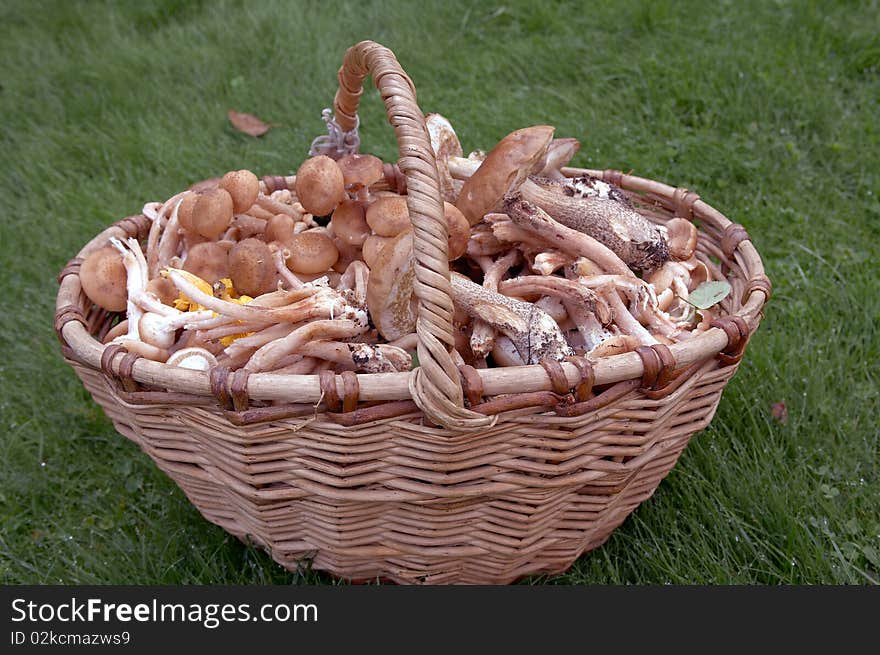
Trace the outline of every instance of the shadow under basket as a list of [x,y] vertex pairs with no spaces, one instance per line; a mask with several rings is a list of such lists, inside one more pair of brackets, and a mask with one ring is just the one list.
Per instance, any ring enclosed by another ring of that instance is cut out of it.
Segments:
[[[658,345],[591,362],[582,357],[532,366],[480,369],[434,361],[423,347],[431,335],[420,333],[419,367],[415,373],[286,375],[215,369],[207,373],[165,366],[100,341],[118,317],[92,305],[81,290],[78,273],[83,257],[113,237],[146,239],[152,223],[142,215],[127,217],[95,237],[60,273],[55,325],[66,360],[121,434],[138,444],[180,487],[205,518],[237,537],[263,546],[279,564],[294,571],[308,559],[312,567],[356,582],[380,579],[419,584],[506,584],[528,574],[564,572],[583,553],[600,546],[637,506],[651,496],[693,436],[712,420],[725,386],[736,371],[770,294],[770,283],[746,231],[687,190],[611,170],[562,169],[566,176],[593,175],[622,188],[638,211],[659,225],[679,216],[699,222],[697,255],[715,279],[729,281],[732,288],[711,328],[673,346]],[[409,206],[418,244],[422,227],[443,220],[433,155],[411,83],[389,50],[367,41],[347,51],[334,108],[342,129],[352,131],[363,78],[373,74],[401,148],[399,167],[407,181]],[[437,400],[437,390],[452,387],[451,400]]]

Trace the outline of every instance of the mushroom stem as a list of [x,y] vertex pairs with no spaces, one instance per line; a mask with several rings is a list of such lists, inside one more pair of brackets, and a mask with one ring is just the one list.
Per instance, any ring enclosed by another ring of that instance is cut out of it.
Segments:
[[354,370],[369,373],[397,372],[410,370],[412,363],[412,357],[404,349],[385,344],[350,343],[334,341],[322,341],[305,342],[297,349],[302,355],[349,366]]
[[[289,305],[275,308],[267,308],[251,304],[241,305],[217,298],[202,291],[195,282],[199,279],[180,269],[165,268],[164,272],[181,291],[194,302],[218,313],[227,318],[251,322],[272,323],[276,322],[297,323],[307,320],[319,318],[348,317],[366,324],[366,312],[362,309],[350,306],[341,295],[331,288],[323,286],[305,287],[295,292],[299,294],[307,293],[306,297]],[[197,329],[204,326],[194,322],[188,328]]]
[[273,215],[281,214],[285,214],[293,218],[297,221],[303,220],[303,212],[298,211],[294,206],[281,202],[261,193],[258,196],[255,204]]
[[173,207],[177,207],[177,204],[188,191],[184,191],[173,196],[163,203],[157,212],[148,235],[147,251],[148,274],[147,279],[152,279],[158,275],[159,268],[158,264],[159,252],[158,247],[162,233],[166,226],[166,216],[168,211]]
[[641,323],[632,316],[624,304],[615,288],[611,286],[607,286],[600,291],[610,305],[614,318],[614,322],[623,334],[635,337],[644,345],[651,345],[659,343]]
[[558,360],[573,354],[556,322],[545,312],[530,303],[513,299],[480,286],[461,274],[453,273],[450,275],[455,303],[471,316],[482,320],[504,333],[510,338],[523,360],[531,364],[537,363],[547,356]]
[[560,181],[534,177],[525,180],[518,189],[522,197],[545,211],[561,224],[590,236],[609,248],[629,266],[638,270],[651,271],[670,258],[667,243],[658,227],[634,210],[624,196],[618,196],[608,184],[587,176]]
[[593,237],[558,222],[545,211],[525,198],[519,192],[506,197],[503,203],[504,211],[516,225],[534,233],[542,240],[552,242],[558,249],[578,257],[582,256],[591,259],[608,272],[635,277],[627,265],[611,250]]
[[344,273],[341,276],[337,288],[344,295],[351,300],[353,305],[364,307],[366,306],[366,297],[370,271],[369,267],[362,260],[354,260],[347,267]]
[[[494,261],[486,257],[479,257],[475,259],[484,272],[483,287],[494,292],[498,291],[499,282],[509,269],[517,264],[520,255],[516,249],[512,249]],[[494,327],[481,319],[474,319],[470,339],[470,345],[473,355],[477,358],[484,358],[494,349],[496,333]]]
[[572,264],[572,257],[566,254],[555,250],[551,250],[538,253],[535,256],[531,268],[542,275],[547,276],[552,275],[556,270]]
[[175,203],[170,217],[165,226],[158,245],[158,254],[156,262],[157,269],[160,270],[169,264],[172,258],[177,255],[180,241],[178,214],[178,210],[182,201],[182,199]]
[[290,255],[290,251],[274,244],[269,247],[272,251],[274,264],[277,272],[284,282],[286,282],[290,289],[298,289],[303,288],[304,284],[287,266],[286,261]]
[[247,362],[245,369],[252,372],[271,369],[282,357],[295,352],[305,343],[317,340],[336,339],[353,337],[365,331],[366,325],[347,319],[317,320],[308,323],[294,330],[285,337],[273,341],[259,348]]
[[611,311],[606,301],[592,290],[582,285],[578,282],[555,276],[522,276],[500,282],[498,289],[503,294],[522,298],[531,295],[558,297],[568,305],[579,305],[582,309],[595,315],[601,324],[607,324],[612,320]]

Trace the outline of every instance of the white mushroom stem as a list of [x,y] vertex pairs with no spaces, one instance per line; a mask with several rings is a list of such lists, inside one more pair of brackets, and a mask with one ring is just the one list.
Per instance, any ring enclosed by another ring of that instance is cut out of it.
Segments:
[[[487,257],[479,257],[475,259],[484,272],[483,287],[497,293],[499,282],[509,269],[517,264],[519,260],[519,252],[514,249],[494,261]],[[474,319],[470,339],[471,351],[476,358],[485,358],[493,349],[495,344],[496,332],[494,327],[481,319]]]
[[466,252],[470,257],[489,256],[494,256],[510,249],[510,243],[502,242],[494,233],[494,226],[486,222],[482,222],[471,228],[471,234],[467,246]]
[[171,259],[178,254],[179,240],[179,232],[178,211],[182,198],[174,204],[171,216],[167,222],[160,239],[158,246],[158,255],[156,261],[157,270],[160,270],[170,264]]
[[[218,313],[229,319],[234,319],[246,322],[269,323],[279,322],[298,323],[309,319],[343,317],[353,319],[367,324],[366,312],[362,309],[349,305],[341,295],[331,288],[323,286],[305,287],[295,292],[299,294],[310,293],[307,297],[287,306],[267,308],[252,304],[242,305],[216,298],[200,290],[194,282],[199,279],[184,270],[167,268],[163,270],[179,290],[194,302]],[[187,326],[190,330],[208,327],[208,325],[195,322]]]
[[315,372],[316,366],[320,364],[321,360],[309,357],[302,357],[295,362],[284,364],[273,370],[273,373],[289,375],[307,375]]
[[[592,314],[585,314],[575,319],[578,331],[582,338],[584,343],[584,348],[589,352],[602,342],[614,336],[613,332],[607,328],[602,326]],[[571,311],[577,312],[579,308],[570,308]]]
[[547,295],[540,297],[535,303],[536,306],[545,311],[563,328],[563,322],[567,321],[571,322],[568,313],[564,304],[560,298]]
[[492,352],[493,359],[497,365],[504,366],[524,366],[525,362],[517,350],[512,340],[504,335],[499,335],[495,342]]
[[412,363],[412,356],[403,349],[385,344],[349,343],[334,341],[311,341],[301,345],[297,351],[303,355],[340,364],[349,365],[354,370],[369,373],[397,372],[410,370]]
[[147,280],[142,271],[137,258],[132,250],[126,247],[119,239],[111,237],[110,244],[120,252],[126,272],[126,288],[127,292],[126,313],[128,324],[127,334],[116,339],[125,339],[140,340],[139,323],[144,312],[135,301],[138,295],[144,293],[146,286]]
[[514,344],[522,359],[531,364],[540,362],[543,358],[548,357],[559,360],[573,354],[556,322],[544,311],[527,302],[516,300],[484,288],[458,273],[451,273],[451,280],[455,303],[474,318],[478,318],[488,323],[508,336]]
[[637,338],[642,345],[651,345],[659,343],[641,323],[632,316],[618,294],[617,290],[611,284],[599,291],[608,302],[612,311],[615,323],[622,333]]
[[274,215],[281,214],[285,214],[291,217],[300,222],[303,218],[303,213],[297,209],[294,205],[284,203],[279,201],[272,197],[267,196],[261,193],[257,196],[256,205],[266,210]]
[[290,251],[285,248],[273,244],[269,246],[273,254],[273,261],[277,272],[290,289],[299,289],[303,287],[304,283],[287,267],[286,260],[290,255]]
[[311,341],[346,338],[353,337],[365,331],[366,325],[347,319],[338,320],[316,320],[294,330],[284,338],[274,340],[257,350],[245,365],[245,369],[252,372],[272,369],[273,365],[286,355],[297,352],[303,344]]
[[530,268],[542,275],[548,276],[553,274],[556,270],[572,264],[572,260],[571,256],[555,250],[536,253]]
[[155,218],[152,223],[148,238],[147,249],[148,275],[147,280],[152,279],[158,275],[159,245],[161,235],[165,227],[167,213],[173,209],[188,191],[184,191],[173,196],[163,203],[159,209]]
[[[216,327],[206,329],[194,330],[191,324],[184,325],[190,332],[194,332],[199,340],[203,342],[210,341],[216,341],[231,336],[253,332],[257,333],[273,325],[262,323],[244,323],[237,321],[232,323]],[[285,334],[292,330],[291,324],[275,324],[280,328],[286,328]]]
[[159,210],[163,204],[159,202],[149,202],[144,205],[141,212],[143,215],[151,221],[155,221],[158,215]]
[[369,267],[362,260],[354,260],[347,266],[345,271],[342,275],[337,286],[337,290],[350,293],[345,295],[350,298],[353,304],[362,307],[366,307],[366,297],[370,271]]
[[[226,347],[225,351],[228,355],[232,356],[241,351],[249,350],[253,351],[277,339],[283,338],[290,334],[296,327],[289,324],[275,324],[270,326],[255,330],[253,330],[254,334],[236,339],[233,343]],[[246,332],[251,330],[240,329],[240,333]],[[231,336],[237,333],[232,333],[223,336]]]
[[538,235],[542,240],[549,241],[560,250],[576,256],[583,256],[592,260],[608,272],[635,277],[633,273],[623,261],[610,249],[589,235],[561,224],[536,205],[524,199],[521,194],[516,193],[506,197],[503,203],[505,212],[515,224]]
[[577,282],[556,276],[519,276],[519,277],[503,281],[498,285],[498,290],[505,295],[523,298],[531,296],[549,296],[556,297],[564,301],[568,305],[579,305],[584,311],[595,314],[601,323],[607,324],[611,319],[611,312],[606,302],[592,290]]

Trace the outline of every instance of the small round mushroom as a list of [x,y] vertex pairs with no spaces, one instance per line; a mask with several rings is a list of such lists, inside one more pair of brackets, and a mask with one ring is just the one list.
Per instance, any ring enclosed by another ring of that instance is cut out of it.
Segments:
[[290,253],[287,263],[289,268],[296,273],[309,274],[323,273],[332,267],[339,257],[339,251],[331,239],[326,233],[317,231],[308,231],[297,234],[293,237],[287,246]]
[[267,244],[257,238],[247,238],[235,244],[231,249],[228,256],[229,264],[229,275],[236,291],[240,294],[244,294],[254,297],[270,291],[275,287],[276,274],[272,254]]
[[233,202],[233,209],[234,213],[239,214],[246,212],[255,202],[259,193],[260,188],[259,181],[255,174],[250,171],[245,169],[235,171],[231,171],[225,174],[220,180],[219,187],[227,191],[231,197]]
[[145,291],[154,295],[162,304],[171,306],[178,297],[178,293],[176,288],[172,282],[166,278],[158,277],[149,281],[146,286]]
[[217,365],[217,361],[214,355],[205,349],[198,347],[190,347],[179,350],[170,356],[166,362],[167,365],[187,369],[203,371],[207,371]]
[[339,158],[336,162],[343,175],[345,188],[356,196],[359,201],[369,201],[369,187],[384,177],[384,165],[381,159],[372,155],[366,154],[352,153]]
[[265,238],[268,243],[276,243],[284,245],[290,243],[295,234],[295,227],[297,222],[288,214],[277,214],[268,220],[264,234]]
[[330,224],[333,234],[345,244],[354,247],[362,247],[365,241],[370,235],[370,227],[365,218],[365,211],[361,203],[356,201],[345,200],[333,212]]
[[210,241],[194,245],[188,252],[182,269],[208,282],[213,283],[229,275],[229,263],[228,250],[222,245],[216,242]]
[[140,318],[138,325],[138,331],[141,341],[158,348],[167,350],[175,343],[175,330],[171,329],[167,326],[168,321],[166,317],[153,312],[144,312]]
[[[383,237],[393,237],[412,228],[405,197],[399,196],[388,196],[380,198],[370,205],[366,213],[366,222],[376,235]],[[470,225],[464,215],[455,205],[444,201],[444,214],[447,226],[449,248],[448,256],[450,260],[456,259],[465,253],[470,235]]]
[[112,246],[105,246],[88,254],[81,265],[79,276],[82,288],[87,297],[95,304],[109,311],[121,312],[125,310],[127,305],[127,273],[120,253]]
[[196,231],[201,235],[211,239],[215,239],[225,232],[232,221],[233,215],[233,199],[225,189],[213,188],[203,192],[196,201],[192,213],[192,223]]
[[178,225],[189,234],[197,232],[193,223],[193,210],[200,194],[192,191],[184,194],[177,209]]
[[333,210],[345,197],[345,183],[343,174],[336,162],[325,155],[319,155],[305,160],[296,173],[295,190],[299,201],[308,212],[316,216],[325,216],[330,214]]
[[365,217],[367,223],[375,234],[384,237],[394,237],[411,227],[411,223],[405,197],[396,195],[382,197],[373,202],[367,209]]

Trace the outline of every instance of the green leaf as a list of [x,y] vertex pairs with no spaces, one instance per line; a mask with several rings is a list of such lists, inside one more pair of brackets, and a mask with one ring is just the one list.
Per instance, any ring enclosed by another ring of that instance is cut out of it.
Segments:
[[411,356],[412,362],[412,368],[414,369],[420,366],[419,361],[417,353],[413,352]]
[[731,285],[725,281],[708,281],[701,284],[689,294],[688,302],[699,309],[708,309],[722,300],[731,292]]

